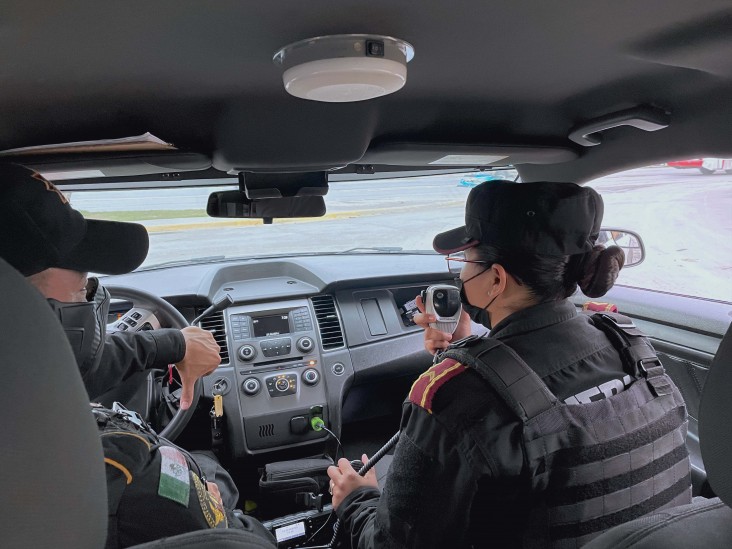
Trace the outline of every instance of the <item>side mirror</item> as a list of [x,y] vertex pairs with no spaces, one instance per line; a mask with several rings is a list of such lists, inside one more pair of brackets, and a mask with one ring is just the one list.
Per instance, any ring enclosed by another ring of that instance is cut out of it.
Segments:
[[624,229],[606,228],[601,228],[596,244],[607,247],[613,245],[620,247],[625,253],[625,267],[629,267],[636,266],[643,262],[645,255],[645,250],[643,242],[640,236],[636,233]]

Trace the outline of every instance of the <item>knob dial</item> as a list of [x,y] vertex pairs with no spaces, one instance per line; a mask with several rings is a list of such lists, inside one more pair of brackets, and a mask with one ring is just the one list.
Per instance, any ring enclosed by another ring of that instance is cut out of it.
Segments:
[[314,341],[309,337],[302,337],[297,341],[296,345],[298,349],[302,352],[307,353],[313,350],[314,346]]
[[336,363],[332,365],[331,369],[332,371],[335,375],[340,376],[344,374],[345,372],[345,366],[341,363]]
[[275,383],[275,387],[278,391],[283,392],[287,391],[289,389],[290,385],[288,380],[283,378],[279,378]]
[[247,362],[252,360],[256,357],[257,353],[256,348],[253,346],[248,344],[240,347],[238,351],[238,355],[240,359]]
[[302,374],[302,379],[305,384],[312,386],[317,384],[320,376],[317,370],[313,369],[306,369]]
[[242,384],[242,390],[246,395],[252,396],[258,393],[261,389],[261,385],[257,378],[247,378]]

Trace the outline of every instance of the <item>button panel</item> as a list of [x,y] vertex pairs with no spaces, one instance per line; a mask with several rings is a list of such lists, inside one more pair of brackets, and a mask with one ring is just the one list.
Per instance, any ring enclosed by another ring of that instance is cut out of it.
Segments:
[[269,377],[265,379],[266,386],[271,397],[277,397],[295,394],[297,390],[297,375],[292,373],[282,374]]
[[277,339],[273,339],[262,341],[260,344],[263,356],[268,357],[280,356],[290,354],[292,343],[291,338],[279,338]]
[[238,341],[248,339],[251,337],[251,331],[250,326],[251,320],[249,316],[245,314],[233,314],[229,316],[234,341]]
[[311,318],[310,313],[307,307],[303,307],[296,309],[292,310],[290,313],[292,319],[295,332],[312,331],[313,327]]

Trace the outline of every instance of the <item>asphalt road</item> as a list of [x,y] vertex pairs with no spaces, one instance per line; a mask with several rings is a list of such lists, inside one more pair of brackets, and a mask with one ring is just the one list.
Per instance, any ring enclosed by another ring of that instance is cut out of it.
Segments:
[[[146,265],[206,256],[238,256],[315,251],[334,251],[367,246],[431,249],[432,238],[436,233],[462,224],[465,200],[471,188],[458,185],[461,175],[441,175],[418,179],[379,180],[333,183],[326,199],[328,213],[326,219],[277,221],[272,225],[232,226],[237,221],[202,218],[175,219],[174,210],[204,208],[210,188],[201,188],[73,193],[72,202],[76,208],[92,211],[171,209],[171,219],[145,223],[151,234],[151,249]],[[620,283],[684,294],[732,301],[732,174],[705,176],[696,171],[659,167],[638,169],[599,179],[591,184],[603,195],[605,203],[604,225],[634,230],[640,234],[646,246],[647,259],[644,263],[621,273]]]

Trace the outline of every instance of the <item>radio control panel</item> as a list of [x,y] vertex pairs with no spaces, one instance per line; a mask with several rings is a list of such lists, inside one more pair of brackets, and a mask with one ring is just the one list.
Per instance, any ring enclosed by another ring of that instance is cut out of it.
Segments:
[[296,306],[291,308],[273,310],[241,312],[235,309],[229,313],[230,340],[233,344],[233,355],[237,366],[246,365],[260,367],[271,365],[288,358],[297,359],[316,354],[316,341],[313,320],[308,306]]

